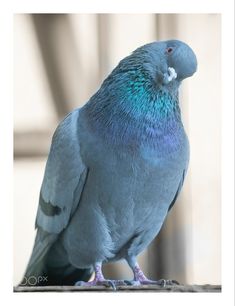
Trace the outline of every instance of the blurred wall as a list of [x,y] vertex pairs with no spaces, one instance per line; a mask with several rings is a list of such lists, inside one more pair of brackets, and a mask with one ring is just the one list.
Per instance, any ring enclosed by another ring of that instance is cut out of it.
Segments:
[[[35,15],[17,14],[14,20],[14,93],[15,97],[14,122],[15,161],[14,166],[14,284],[18,283],[22,276],[32,249],[34,237],[34,224],[39,191],[52,134],[58,123],[69,111],[84,104],[99,87],[102,81],[121,59],[139,46],[157,39],[162,40],[174,38],[184,40],[192,47],[197,55],[199,64],[198,71],[193,78],[185,81],[180,91],[182,111],[185,125],[191,143],[191,156],[189,169],[183,190],[176,204],[170,213],[160,234],[153,242],[148,250],[140,256],[140,264],[149,277],[177,279],[182,282],[193,283],[221,283],[220,268],[220,152],[221,138],[220,134],[221,122],[220,50],[221,46],[220,25],[220,15],[198,14],[85,14],[78,15],[56,14]],[[127,265],[123,262],[104,266],[104,272],[107,277],[132,277]]]

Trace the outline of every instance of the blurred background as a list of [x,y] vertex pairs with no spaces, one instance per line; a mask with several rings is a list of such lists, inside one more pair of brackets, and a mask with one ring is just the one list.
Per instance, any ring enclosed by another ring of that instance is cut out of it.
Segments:
[[[34,225],[40,189],[52,135],[59,122],[68,112],[86,103],[91,95],[96,92],[104,78],[108,75],[121,59],[141,45],[155,40],[180,39],[189,44],[196,53],[199,65],[198,71],[192,78],[185,80],[180,90],[181,104],[185,127],[190,140],[191,152],[190,164],[184,187],[176,204],[168,216],[159,236],[155,239],[147,250],[139,256],[139,262],[147,276],[154,279],[161,278],[175,279],[183,283],[212,284],[221,284],[221,176],[220,170],[221,124],[221,81],[220,77],[221,33],[221,15],[211,14],[16,14],[14,18],[14,188],[14,286],[20,281],[26,267],[32,248],[35,234]],[[104,265],[105,276],[111,278],[132,278],[132,274],[125,262]]]

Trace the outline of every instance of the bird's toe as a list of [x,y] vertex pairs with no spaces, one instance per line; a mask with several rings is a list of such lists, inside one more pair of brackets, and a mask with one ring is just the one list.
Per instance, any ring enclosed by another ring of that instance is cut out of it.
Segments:
[[141,285],[140,281],[136,280],[125,280],[125,284],[129,286],[140,286]]
[[172,286],[176,285],[180,285],[180,283],[178,281],[174,280],[166,280],[166,285]]
[[86,283],[87,282],[81,281],[77,281],[75,284],[75,286],[84,286]]
[[115,289],[116,291],[116,286],[115,281],[111,280],[105,280],[107,279],[100,281],[97,282],[97,285],[101,285],[107,287],[112,287],[114,291]]

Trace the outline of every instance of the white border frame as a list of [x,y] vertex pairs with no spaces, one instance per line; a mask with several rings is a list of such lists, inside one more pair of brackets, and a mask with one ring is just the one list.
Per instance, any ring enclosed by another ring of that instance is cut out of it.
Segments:
[[[198,0],[193,2],[185,0],[157,0],[153,1],[143,0],[129,0],[109,1],[87,0],[82,3],[78,1],[56,1],[50,0],[31,1],[21,1],[8,1],[5,5],[1,5],[0,28],[1,34],[1,65],[1,96],[2,110],[0,124],[1,148],[0,162],[1,176],[1,221],[0,226],[1,240],[1,284],[0,288],[2,296],[9,303],[17,303],[17,305],[39,305],[51,303],[62,305],[69,303],[97,303],[119,305],[150,303],[169,305],[180,303],[180,305],[206,305],[212,302],[213,306],[220,305],[234,305],[233,297],[234,287],[234,174],[234,79],[234,0]],[[222,293],[199,294],[176,294],[160,293],[156,295],[152,293],[108,294],[104,293],[67,293],[63,294],[53,293],[48,294],[32,293],[12,293],[12,262],[13,219],[12,202],[13,197],[12,184],[13,180],[12,143],[13,113],[13,88],[12,84],[13,64],[13,13],[54,13],[222,13],[222,19],[222,105],[222,209]]]

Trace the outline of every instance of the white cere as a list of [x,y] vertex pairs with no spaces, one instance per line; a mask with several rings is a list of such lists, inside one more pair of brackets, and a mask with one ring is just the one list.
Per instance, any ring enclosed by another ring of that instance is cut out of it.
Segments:
[[170,82],[175,79],[177,78],[177,74],[174,68],[172,67],[168,67],[168,77],[167,78],[168,82]]

